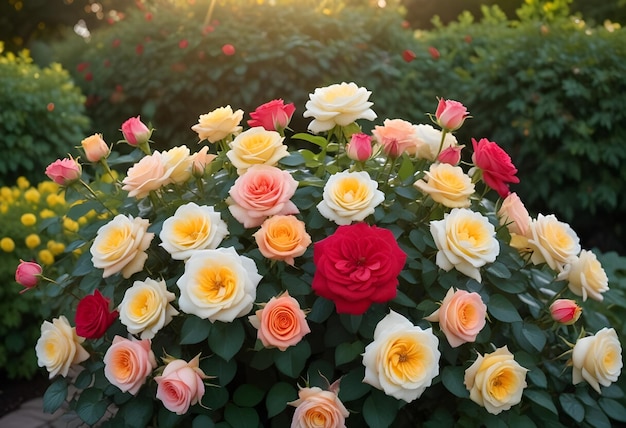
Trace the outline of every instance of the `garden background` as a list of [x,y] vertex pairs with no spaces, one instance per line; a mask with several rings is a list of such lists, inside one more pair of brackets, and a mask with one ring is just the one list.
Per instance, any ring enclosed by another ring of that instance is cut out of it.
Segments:
[[[215,2],[186,0],[135,1],[5,0],[0,3],[0,237],[3,241],[0,266],[0,385],[17,385],[43,378],[33,350],[42,320],[50,317],[50,310],[35,293],[18,294],[21,288],[13,279],[19,259],[51,262],[64,254],[76,230],[90,221],[89,215],[69,216],[60,229],[45,219],[67,213],[69,208],[42,172],[49,163],[73,150],[87,136],[99,131],[110,145],[120,139],[119,124],[136,114],[156,126],[164,149],[196,140],[191,124],[199,115],[226,104],[247,111],[278,96],[299,107],[291,126],[303,129],[302,106],[312,89],[341,81],[353,81],[371,91],[378,116],[421,122],[438,97],[461,100],[475,118],[471,136],[489,136],[509,152],[523,180],[513,187],[532,214],[551,211],[577,231],[585,248],[594,248],[608,274],[612,290],[626,290],[626,232],[624,228],[626,177],[626,69],[626,0],[606,0],[598,7],[585,0],[526,1],[328,0],[235,0]],[[623,315],[611,312],[611,300],[624,297],[613,292],[597,310],[611,320],[621,338],[626,337]],[[458,141],[469,141],[462,128],[457,135]],[[35,222],[24,214],[36,214]]]

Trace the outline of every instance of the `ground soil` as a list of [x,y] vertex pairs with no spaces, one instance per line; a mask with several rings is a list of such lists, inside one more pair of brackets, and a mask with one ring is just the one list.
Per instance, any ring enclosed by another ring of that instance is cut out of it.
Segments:
[[49,384],[48,378],[43,375],[37,375],[32,379],[28,380],[18,379],[7,379],[0,375],[0,417],[11,412],[19,407],[24,402],[43,395]]

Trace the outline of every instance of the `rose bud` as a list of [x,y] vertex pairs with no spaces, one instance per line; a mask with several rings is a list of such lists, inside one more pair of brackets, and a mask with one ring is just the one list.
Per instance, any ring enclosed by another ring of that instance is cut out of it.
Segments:
[[440,99],[435,115],[438,124],[444,129],[448,131],[454,131],[460,128],[469,114],[465,106],[461,103],[457,101]]
[[34,262],[26,262],[20,259],[20,263],[17,268],[15,274],[15,278],[16,282],[26,288],[19,293],[22,293],[30,289],[35,287],[38,283],[43,270],[41,266]]
[[77,180],[80,179],[82,172],[82,168],[77,161],[70,157],[71,158],[59,159],[52,163],[46,168],[45,173],[51,180],[60,185],[68,185]]
[[582,312],[582,308],[573,300],[567,299],[558,299],[550,305],[550,310],[552,318],[556,321],[562,324],[566,325],[570,325],[575,323],[579,318]]
[[372,138],[364,133],[356,133],[351,136],[351,140],[346,146],[346,153],[349,158],[356,161],[363,162],[367,161],[372,154],[372,146],[371,142]]
[[438,159],[439,163],[446,163],[455,166],[459,164],[461,160],[461,152],[464,146],[465,145],[454,145],[456,146],[451,146],[445,149],[439,154]]
[[130,118],[123,123],[121,127],[121,130],[125,140],[129,145],[134,146],[139,146],[148,143],[151,136],[152,132],[140,119],[140,115],[135,118]]
[[255,111],[250,114],[251,119],[247,122],[250,127],[256,127],[260,126],[269,131],[279,131],[284,130],[288,126],[295,111],[295,107],[293,103],[285,105],[283,99],[276,99],[257,107]]
[[99,161],[109,156],[110,150],[108,146],[102,137],[102,134],[94,134],[82,140],[81,143],[82,147],[85,152],[86,157],[89,161],[94,163]]

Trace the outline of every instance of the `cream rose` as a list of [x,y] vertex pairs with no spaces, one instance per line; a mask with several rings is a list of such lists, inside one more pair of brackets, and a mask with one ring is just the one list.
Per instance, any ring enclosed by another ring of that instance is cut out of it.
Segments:
[[363,356],[363,363],[365,370],[364,382],[384,391],[386,395],[409,402],[419,398],[439,372],[439,363],[440,353],[438,349],[439,341],[430,328],[424,330],[414,325],[408,319],[392,310],[376,325],[373,342],[366,346]]
[[156,151],[149,155],[145,156],[127,170],[127,175],[122,181],[123,184],[122,189],[128,192],[129,196],[139,199],[144,198],[152,191],[157,190],[168,183],[169,178],[166,173],[167,172],[160,152]]
[[519,403],[524,389],[527,385],[525,378],[528,370],[524,368],[515,361],[512,353],[505,346],[483,356],[479,354],[476,360],[465,372],[464,383],[470,394],[470,399],[486,409],[490,413],[496,415]]
[[608,278],[601,264],[594,253],[586,250],[582,250],[579,256],[571,258],[557,278],[559,280],[564,280],[568,281],[568,287],[576,296],[581,296],[584,302],[589,297],[594,300],[603,301],[602,293],[609,291]]
[[340,126],[347,126],[359,119],[373,120],[378,116],[369,108],[374,104],[368,100],[371,93],[364,88],[358,87],[354,82],[348,83],[343,82],[340,84],[334,84],[327,87],[315,89],[314,93],[309,95],[309,101],[305,104],[306,110],[303,114],[304,118],[312,117],[315,119],[308,125],[308,129],[315,134],[330,130],[337,125]]
[[110,383],[118,388],[123,392],[128,392],[133,395],[137,393],[148,377],[157,366],[155,356],[151,348],[151,340],[145,340],[127,339],[120,336],[115,336],[111,345],[106,352],[103,359],[105,365],[104,370],[105,376]]
[[283,143],[284,138],[278,132],[265,130],[263,127],[253,127],[239,134],[230,144],[230,149],[226,155],[237,169],[238,174],[241,175],[247,171],[252,165],[261,164],[275,166],[280,159],[289,155],[287,148]]
[[449,208],[465,208],[470,206],[470,198],[475,189],[470,177],[464,173],[461,167],[455,166],[445,163],[432,163],[424,178],[415,182],[414,186],[424,193],[429,195],[434,201],[443,205]]
[[147,232],[149,221],[138,217],[126,216],[119,214],[108,223],[99,229],[90,250],[94,267],[104,269],[103,279],[121,271],[123,277],[127,278],[143,269],[144,264],[148,257],[145,253],[155,234]]
[[178,146],[162,153],[162,161],[166,170],[165,175],[167,177],[168,183],[182,184],[189,180],[192,173],[193,159],[190,155],[190,150],[185,146]]
[[258,231],[253,235],[261,253],[264,257],[274,260],[281,260],[288,264],[293,266],[295,262],[295,257],[302,256],[312,241],[310,235],[306,232],[305,223],[299,220],[294,216],[290,215],[276,215],[265,220]]
[[345,420],[350,414],[338,397],[338,388],[333,387],[336,383],[331,386],[330,390],[323,390],[318,387],[312,387],[300,388],[298,394],[299,398],[288,404],[296,407],[290,427],[293,428],[345,428]]
[[362,221],[369,215],[374,213],[375,208],[384,201],[384,193],[377,189],[378,183],[370,178],[369,174],[363,171],[357,172],[344,171],[339,173],[333,174],[328,180],[324,187],[322,200],[317,206],[321,215],[339,225],[348,225],[355,221]]
[[253,303],[256,298],[256,288],[262,277],[258,272],[253,259],[237,254],[233,247],[210,250],[203,250],[195,252],[186,262],[184,273],[178,280],[177,284],[180,290],[179,307],[183,312],[213,321],[231,322],[236,318],[246,315],[252,309]]
[[498,241],[495,236],[495,229],[488,219],[480,214],[465,208],[453,208],[450,213],[445,214],[443,220],[431,221],[430,230],[438,250],[436,257],[436,265],[447,271],[453,268],[481,283],[481,276],[479,268],[489,263],[494,262],[500,250]]
[[551,269],[562,272],[565,264],[580,253],[581,249],[578,236],[568,224],[560,221],[553,215],[544,216],[540,213],[537,218],[530,223],[530,236],[528,242],[529,246],[532,251],[531,261],[535,264],[547,263]]
[[170,304],[175,298],[174,293],[168,291],[164,280],[158,281],[148,278],[144,281],[135,281],[132,286],[126,290],[123,298],[118,308],[120,321],[126,326],[129,333],[134,334],[139,334],[142,339],[152,339],[160,329],[170,323],[174,316],[178,315],[179,312]]
[[61,316],[52,320],[52,323],[45,320],[41,326],[41,335],[36,344],[35,348],[39,366],[44,367],[48,370],[50,379],[59,374],[64,377],[67,376],[69,370],[72,365],[78,364],[89,358],[89,354],[81,345],[85,339],[76,335],[75,328],[71,327],[65,316]]
[[527,210],[518,195],[513,192],[508,195],[504,200],[498,212],[498,216],[500,224],[506,226],[510,233],[522,236],[528,236],[530,229],[531,218]]
[[600,385],[607,387],[613,382],[617,381],[623,366],[621,345],[617,335],[613,328],[603,328],[594,335],[585,337],[578,340],[573,348],[572,359],[573,370],[572,379],[574,385],[584,381],[588,383],[599,393],[601,393]]
[[210,143],[214,143],[223,139],[230,135],[237,135],[242,131],[242,127],[238,126],[243,118],[243,111],[239,110],[233,111],[230,105],[218,108],[207,114],[200,115],[198,124],[194,125],[191,129],[197,133],[200,141],[207,139]]
[[417,158],[424,159],[431,161],[435,161],[439,153],[447,148],[453,146],[457,146],[458,144],[456,137],[451,133],[447,133],[444,140],[443,145],[441,144],[442,132],[430,125],[423,124],[415,125],[415,131],[418,138],[416,145],[407,149],[408,153],[417,157]]
[[196,250],[211,249],[216,248],[228,234],[228,229],[219,212],[215,212],[212,206],[199,206],[192,201],[179,207],[173,216],[165,220],[159,235],[162,242],[160,245],[176,260],[187,260]]

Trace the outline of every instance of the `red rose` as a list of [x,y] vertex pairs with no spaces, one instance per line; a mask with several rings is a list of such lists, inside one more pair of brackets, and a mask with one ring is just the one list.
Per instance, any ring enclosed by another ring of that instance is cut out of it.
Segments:
[[109,312],[110,299],[106,298],[96,289],[94,294],[86,296],[80,300],[77,306],[75,319],[76,329],[76,333],[78,336],[90,339],[96,339],[102,337],[106,331],[116,319],[118,315],[118,311]]
[[389,230],[361,223],[339,227],[334,234],[314,244],[314,260],[316,270],[312,283],[312,288],[318,295],[334,301],[338,313],[347,313],[355,315],[363,314],[373,303],[384,303],[396,297],[399,273],[403,269],[407,256],[399,247],[394,236]]
[[518,171],[512,163],[510,156],[500,147],[495,143],[484,138],[479,141],[472,139],[474,152],[472,156],[472,160],[475,166],[482,170],[483,181],[500,195],[504,199],[510,192],[509,187],[507,183],[519,183],[519,178],[515,176]]
[[277,99],[266,103],[256,108],[254,112],[250,113],[251,120],[247,122],[250,127],[262,127],[269,131],[277,131],[286,128],[291,120],[295,107],[293,103],[285,105],[283,99]]

